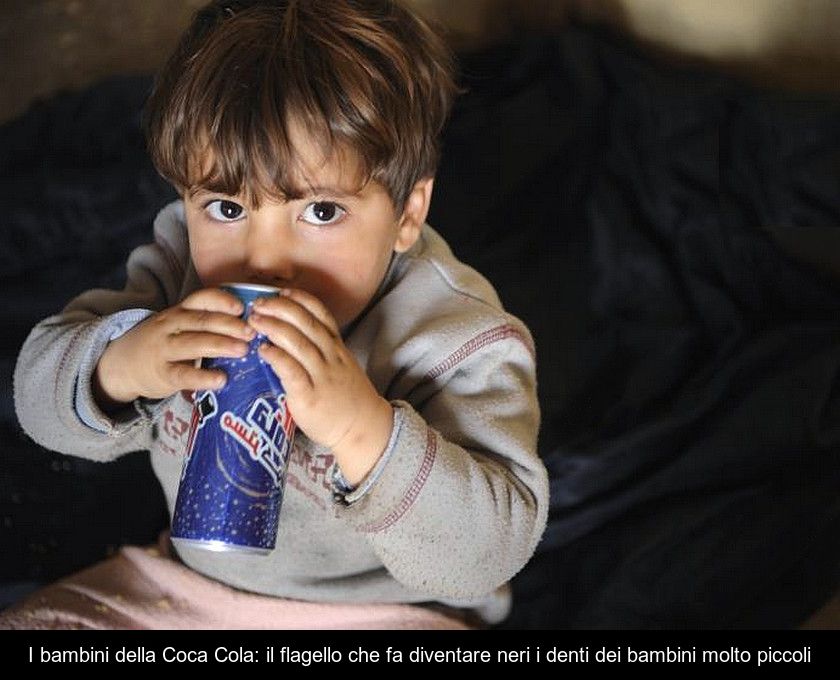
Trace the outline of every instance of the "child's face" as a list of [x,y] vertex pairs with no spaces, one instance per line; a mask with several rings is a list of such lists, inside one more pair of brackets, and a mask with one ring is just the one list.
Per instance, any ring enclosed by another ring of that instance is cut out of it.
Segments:
[[297,144],[304,170],[299,186],[308,187],[303,198],[281,201],[263,198],[258,209],[247,206],[244,198],[202,190],[184,196],[191,254],[197,272],[204,286],[215,286],[227,282],[248,282],[301,289],[319,298],[334,315],[340,327],[348,324],[364,310],[382,281],[393,252],[403,252],[415,243],[426,215],[432,180],[421,182],[412,194],[402,215],[398,215],[384,186],[372,181],[359,191],[355,164],[339,157],[324,161],[316,152],[307,152],[313,145]]

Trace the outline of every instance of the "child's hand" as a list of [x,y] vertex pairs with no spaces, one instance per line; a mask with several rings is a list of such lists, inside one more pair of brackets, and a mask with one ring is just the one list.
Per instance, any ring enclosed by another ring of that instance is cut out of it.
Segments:
[[263,345],[260,352],[280,378],[287,393],[287,404],[296,423],[310,439],[332,450],[347,481],[356,485],[371,470],[387,445],[392,430],[393,414],[391,405],[379,395],[365,373],[344,344],[333,316],[318,299],[300,290],[288,290],[279,298],[265,298],[255,301],[249,322],[258,331],[268,337],[272,344]]
[[234,295],[218,289],[203,289],[190,295],[179,304],[154,314],[121,337],[109,344],[100,359],[93,377],[94,395],[100,407],[108,412],[139,397],[155,399],[167,397],[181,390],[218,389],[224,385],[226,377],[223,371],[196,368],[196,360],[205,357],[240,357],[246,354],[249,340],[256,336],[254,330],[238,316],[243,312],[243,305]]

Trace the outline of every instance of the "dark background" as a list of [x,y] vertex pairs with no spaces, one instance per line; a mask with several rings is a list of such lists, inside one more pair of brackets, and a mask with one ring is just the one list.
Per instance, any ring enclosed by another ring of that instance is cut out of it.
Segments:
[[[417,4],[448,21],[467,89],[449,124],[430,222],[445,234],[457,254],[493,279],[506,305],[532,328],[537,342],[543,424],[539,449],[552,475],[552,512],[546,536],[532,564],[516,579],[517,607],[508,625],[518,627],[789,627],[801,624],[837,590],[840,516],[836,375],[840,360],[837,284],[840,150],[837,98],[820,74],[833,61],[832,47],[814,47],[834,14],[828,4],[814,1],[807,19],[731,12],[725,24],[742,32],[741,40],[711,39],[722,17],[681,4],[683,16],[647,16],[638,2],[520,4],[487,1],[445,15],[431,2]],[[157,3],[11,2],[1,24],[6,67],[5,112],[22,114],[0,128],[0,168],[6,217],[0,257],[5,310],[2,356],[0,514],[2,602],[111,553],[122,543],[152,541],[166,520],[158,488],[142,452],[105,466],[42,451],[18,430],[9,391],[16,352],[32,325],[86,287],[120,285],[126,251],[149,238],[152,216],[172,195],[147,162],[137,123],[149,81],[143,74],[159,61],[195,3],[166,3],[166,21]],[[805,625],[838,627],[836,602]],[[68,84],[78,88],[27,107],[30,98]],[[545,30],[510,39],[511,26],[528,30],[540,23]],[[623,34],[594,27],[584,17],[624,28]],[[772,48],[749,54],[763,34]]]

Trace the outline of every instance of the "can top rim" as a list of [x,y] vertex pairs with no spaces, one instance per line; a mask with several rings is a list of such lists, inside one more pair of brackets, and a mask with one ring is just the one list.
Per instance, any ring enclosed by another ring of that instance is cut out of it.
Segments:
[[279,294],[280,289],[276,287],[262,284],[227,282],[220,285],[221,288],[227,288],[239,290],[247,290],[264,293],[270,293]]

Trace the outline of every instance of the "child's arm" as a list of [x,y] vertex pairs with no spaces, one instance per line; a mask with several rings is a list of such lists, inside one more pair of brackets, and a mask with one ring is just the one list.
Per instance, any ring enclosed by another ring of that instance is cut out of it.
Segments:
[[[19,353],[14,375],[14,396],[16,412],[22,428],[34,441],[51,450],[99,461],[107,461],[130,451],[148,449],[151,445],[151,411],[138,411],[132,404],[118,413],[107,414],[99,408],[93,394],[92,377],[99,358],[109,342],[150,315],[156,302],[152,297],[126,295],[124,309],[106,309],[97,291],[90,291],[71,302],[63,312],[39,323],[31,332]],[[111,291],[105,297],[112,298]]]
[[255,331],[238,317],[243,313],[243,304],[231,294],[218,289],[203,289],[186,297],[183,301],[152,315],[126,333],[107,345],[98,362],[92,377],[93,395],[101,409],[113,411],[139,398],[162,399],[182,390],[213,390],[223,388],[226,378],[224,371],[203,369],[195,364],[203,357],[243,357],[248,351],[248,343],[255,335]]
[[151,447],[151,421],[156,401],[180,390],[211,383],[221,376],[194,368],[193,362],[206,353],[239,353],[254,331],[237,317],[243,307],[237,299],[219,290],[198,291],[179,301],[189,284],[189,255],[180,203],[175,203],[162,210],[155,223],[155,242],[135,249],[127,261],[127,283],[123,291],[91,290],[74,299],[63,312],[38,324],[28,337],[18,357],[14,383],[15,405],[22,427],[36,441],[49,449],[97,460],[108,460],[130,451]]
[[430,382],[417,384],[409,396],[415,405],[397,401],[395,436],[387,461],[369,492],[344,510],[349,523],[366,537],[393,576],[407,586],[443,598],[469,598],[484,595],[511,579],[530,559],[545,528],[549,501],[547,471],[536,453],[539,412],[535,389],[533,356],[522,340],[529,337],[525,331],[478,350]]
[[273,344],[266,343],[260,350],[264,359],[270,363],[281,380],[287,393],[287,403],[298,427],[313,441],[333,452],[347,481],[354,485],[362,481],[376,464],[389,441],[393,423],[393,408],[376,390],[365,373],[341,339],[336,321],[324,305],[312,295],[299,290],[288,290],[280,297],[255,300],[249,322],[255,329],[269,338]]
[[[494,316],[503,325],[481,332],[409,385],[393,390],[418,406],[402,401],[387,402],[379,395],[342,342],[328,313],[316,299],[292,290],[283,298],[262,301],[252,323],[275,344],[263,353],[286,385],[288,407],[309,438],[334,451],[342,472],[349,469],[354,483],[375,467],[376,480],[364,493],[347,495],[350,504],[341,511],[361,540],[368,540],[392,575],[405,585],[435,597],[466,598],[484,595],[510,579],[529,559],[545,527],[548,502],[547,474],[535,451],[539,417],[535,386],[534,355],[527,329],[511,317]],[[387,405],[387,428],[383,437],[377,404]]]
[[[226,378],[223,372],[200,369],[194,363],[203,356],[243,356],[254,331],[238,318],[243,306],[234,296],[217,289],[204,289],[159,312],[138,308],[109,313],[89,303],[98,296],[88,294],[86,306],[76,299],[64,312],[37,325],[20,352],[15,377],[16,406],[22,426],[36,441],[53,450],[96,459],[108,459],[125,452],[150,446],[145,437],[150,416],[136,400],[161,400],[181,390],[220,388]],[[136,302],[128,292],[123,303]]]

